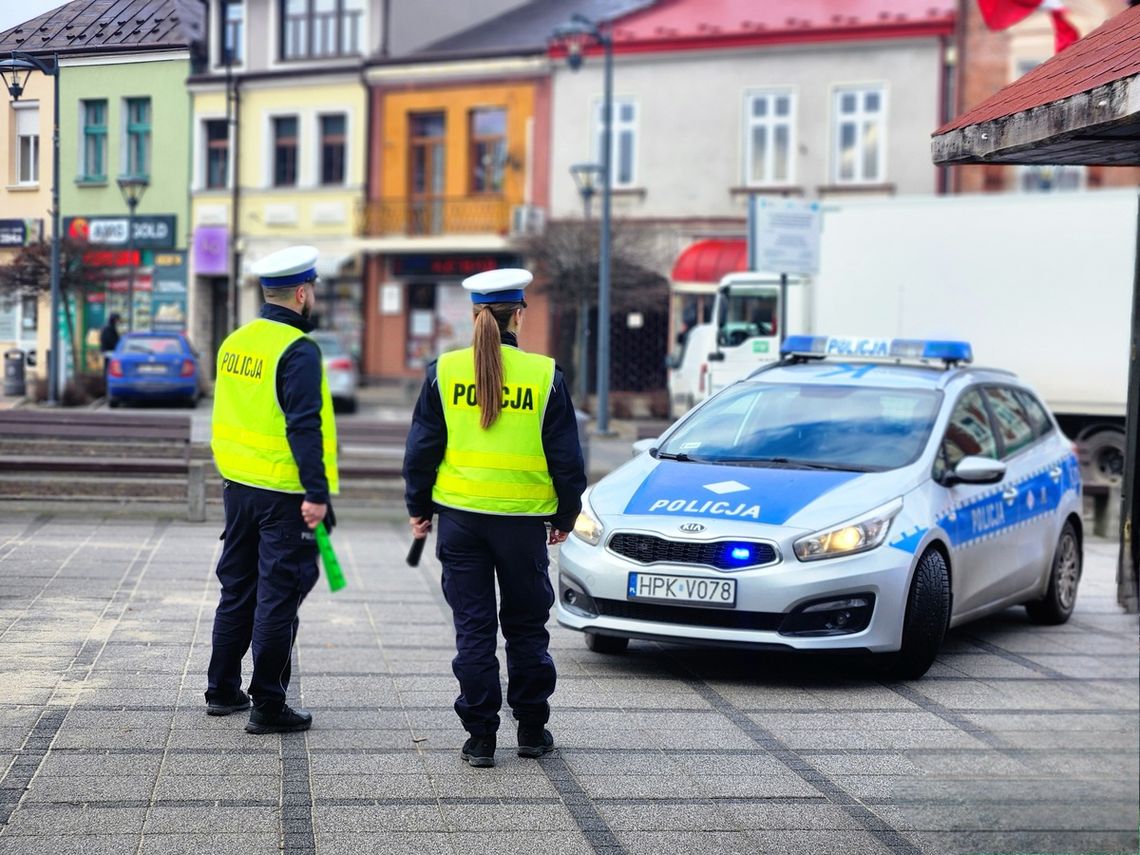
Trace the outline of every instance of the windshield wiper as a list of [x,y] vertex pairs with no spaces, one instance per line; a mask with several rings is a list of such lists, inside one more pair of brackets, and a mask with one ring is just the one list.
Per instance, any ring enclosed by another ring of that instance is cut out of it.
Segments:
[[824,471],[845,471],[866,472],[873,471],[869,468],[864,466],[823,463],[783,457],[741,457],[737,458],[720,458],[717,462],[725,462],[743,465],[752,465],[761,466],[770,465],[778,467],[799,468]]
[[673,453],[658,451],[655,456],[659,459],[673,460],[683,462],[694,462],[694,459],[684,452]]

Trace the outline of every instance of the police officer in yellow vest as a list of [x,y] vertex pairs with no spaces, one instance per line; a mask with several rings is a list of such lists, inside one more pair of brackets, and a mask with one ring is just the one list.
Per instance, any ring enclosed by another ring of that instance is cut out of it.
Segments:
[[[330,494],[337,493],[336,433],[331,400],[318,344],[306,335],[313,327],[309,319],[315,305],[317,249],[299,245],[270,255],[255,265],[265,300],[259,317],[228,336],[218,352],[211,446],[224,483],[225,530],[223,551],[216,570],[222,590],[214,622],[206,698],[209,715],[230,715],[253,707],[245,730],[253,734],[304,731],[312,724],[311,714],[286,705],[292,648],[299,624],[297,609],[318,578],[317,551],[313,529],[322,520],[332,528]],[[241,661],[252,643],[253,667],[248,696],[241,689]]]
[[404,467],[406,497],[413,537],[426,537],[434,511],[439,513],[437,555],[442,564],[442,590],[453,612],[457,650],[452,666],[461,690],[454,707],[469,735],[460,754],[472,767],[493,767],[502,698],[497,656],[496,576],[502,605],[497,615],[506,641],[508,701],[517,722],[518,755],[536,758],[551,750],[554,738],[546,727],[556,676],[545,625],[555,598],[548,574],[547,546],[564,541],[579,512],[586,481],[574,410],[563,377],[551,358],[518,350],[517,336],[526,306],[523,290],[533,277],[526,270],[502,269],[478,274],[462,282],[474,301],[474,346],[444,354],[429,367],[408,435]]

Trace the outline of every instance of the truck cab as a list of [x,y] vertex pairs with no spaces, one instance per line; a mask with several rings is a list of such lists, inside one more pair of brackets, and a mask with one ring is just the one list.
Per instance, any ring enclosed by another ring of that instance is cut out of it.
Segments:
[[762,364],[778,359],[781,333],[780,279],[778,275],[763,273],[734,273],[724,277],[717,286],[711,321],[694,325],[682,334],[675,350],[666,359],[672,416],[679,416],[696,404],[728,385],[745,377]]

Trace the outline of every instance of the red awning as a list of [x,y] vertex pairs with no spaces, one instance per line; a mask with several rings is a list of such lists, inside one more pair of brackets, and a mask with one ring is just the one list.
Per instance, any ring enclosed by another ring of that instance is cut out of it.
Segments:
[[673,267],[671,278],[676,282],[699,282],[716,283],[726,274],[747,271],[747,247],[745,239],[707,239],[692,244],[680,254]]

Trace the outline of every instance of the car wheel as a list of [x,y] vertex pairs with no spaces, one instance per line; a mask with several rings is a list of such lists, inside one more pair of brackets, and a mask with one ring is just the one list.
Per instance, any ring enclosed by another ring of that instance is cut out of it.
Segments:
[[601,654],[620,654],[627,650],[629,642],[628,638],[604,635],[591,632],[585,632],[585,644],[590,651]]
[[121,405],[121,400],[109,397],[107,399],[107,404],[109,408],[119,408]]
[[883,663],[887,677],[894,679],[917,679],[924,675],[933,663],[941,646],[949,620],[950,608],[950,593],[949,575],[945,557],[936,549],[929,549],[921,557],[914,573],[907,602],[903,628],[902,645],[898,653],[887,655]]
[[1048,589],[1043,599],[1025,604],[1026,610],[1031,621],[1040,624],[1062,624],[1068,620],[1074,609],[1078,585],[1082,571],[1082,555],[1076,530],[1071,522],[1066,521],[1062,529],[1054,555],[1051,569]]
[[1085,464],[1082,468],[1083,477],[1088,484],[1114,486],[1122,484],[1125,461],[1125,433],[1115,430],[1103,430],[1083,439],[1080,443],[1082,455]]
[[356,397],[351,397],[344,401],[343,409],[345,413],[352,414],[357,412],[358,406],[358,402]]

